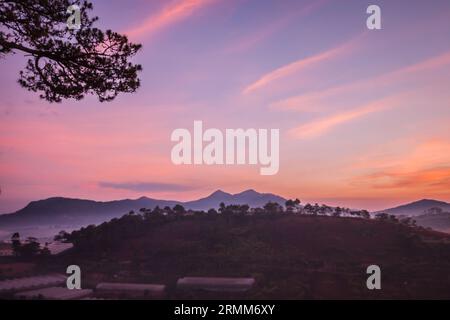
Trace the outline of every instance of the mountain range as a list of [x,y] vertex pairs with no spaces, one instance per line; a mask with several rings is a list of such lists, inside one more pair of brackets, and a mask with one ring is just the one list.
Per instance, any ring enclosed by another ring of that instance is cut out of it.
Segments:
[[[269,193],[261,193],[250,189],[239,193],[233,194],[218,190],[206,197],[190,201],[163,200],[146,197],[141,197],[137,199],[127,199],[101,202],[92,200],[55,197],[31,202],[23,208],[13,213],[0,215],[0,235],[9,236],[11,232],[22,230],[26,234],[45,236],[56,233],[62,229],[71,230],[91,224],[100,224],[113,218],[122,216],[132,210],[137,211],[141,208],[152,209],[157,206],[162,208],[166,206],[172,207],[179,203],[187,209],[198,210],[207,210],[211,208],[218,208],[220,203],[231,204],[247,204],[251,207],[261,207],[269,201],[284,204],[286,199],[280,196]],[[425,199],[380,211],[377,211],[395,215],[403,215],[415,217],[418,224],[438,230],[445,231],[450,230],[450,214],[444,214],[450,211],[450,204],[442,201]],[[439,216],[430,217],[424,212],[431,208],[440,208],[445,212]]]
[[141,208],[145,208],[152,209],[158,206],[162,208],[166,206],[172,207],[177,204],[183,205],[186,209],[199,210],[207,210],[211,208],[218,208],[220,203],[231,204],[247,204],[251,207],[261,207],[269,201],[276,202],[283,205],[286,200],[282,197],[268,193],[260,193],[250,189],[237,194],[233,194],[218,190],[206,197],[196,200],[184,202],[171,200],[162,200],[143,197],[134,200],[128,199],[102,202],[90,200],[59,197],[55,197],[31,202],[25,207],[13,213],[0,215],[0,227],[32,226],[47,225],[77,225],[95,224],[103,222],[112,218],[121,216],[131,210],[137,211]]

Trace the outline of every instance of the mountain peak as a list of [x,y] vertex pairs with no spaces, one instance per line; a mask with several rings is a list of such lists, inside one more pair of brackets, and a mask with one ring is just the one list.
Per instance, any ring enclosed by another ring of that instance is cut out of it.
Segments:
[[211,194],[210,195],[209,197],[223,196],[227,196],[232,195],[228,193],[223,191],[220,189],[219,189],[215,191]]
[[446,204],[447,204],[446,202],[438,200],[430,199],[423,199],[419,200],[415,202],[412,203],[414,204],[418,204],[429,203]]
[[257,194],[261,194],[259,193],[253,189],[248,189],[246,190],[241,192],[235,195],[244,195]]
[[237,194],[231,194],[223,191],[219,189],[208,196],[204,198],[197,200],[186,202],[184,204],[186,208],[190,208],[194,210],[207,210],[210,208],[218,208],[220,203],[222,202],[228,205],[234,204],[239,205],[247,204],[251,207],[260,207],[264,206],[268,202],[277,202],[283,204],[286,200],[279,196],[273,194],[267,193],[259,193],[253,189],[249,189]]

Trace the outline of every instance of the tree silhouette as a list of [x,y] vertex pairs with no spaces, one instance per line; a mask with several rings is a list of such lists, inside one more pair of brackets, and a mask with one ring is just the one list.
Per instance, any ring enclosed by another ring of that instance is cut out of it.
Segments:
[[[22,87],[34,92],[41,92],[40,97],[51,102],[59,102],[63,99],[70,98],[80,100],[87,94],[96,94],[100,102],[113,100],[120,92],[135,92],[140,84],[137,74],[141,69],[140,65],[130,63],[129,58],[135,55],[142,45],[130,43],[126,36],[117,33],[110,30],[103,31],[92,26],[98,17],[89,17],[88,13],[92,8],[92,4],[87,1],[77,0],[0,0],[0,56],[22,51],[29,57],[25,69],[20,72],[19,82]],[[71,15],[67,14],[68,6],[77,5],[80,11],[80,26],[78,30],[68,28],[67,21]]]
[[342,210],[339,206],[337,207],[336,207],[333,213],[333,216],[338,217],[340,217],[342,214]]
[[298,212],[298,211],[300,208],[300,203],[301,203],[299,199],[297,197],[295,200],[289,199],[285,202],[286,211],[289,213]]
[[370,213],[366,210],[361,210],[360,213],[361,217],[363,217],[365,219],[370,219]]
[[308,203],[304,206],[304,210],[305,214],[312,214],[313,212],[313,206],[309,203]]
[[285,204],[286,210],[288,213],[292,213],[294,209],[294,201],[290,199],[289,199],[287,200],[286,200]]
[[20,254],[21,256],[26,258],[30,258],[36,255],[40,252],[40,245],[36,238],[32,237],[28,237],[24,244],[23,243],[20,249]]
[[17,256],[20,254],[19,252],[21,245],[20,234],[17,232],[15,232],[12,236],[11,238],[12,248],[15,256]]
[[249,205],[245,204],[244,205],[240,205],[239,208],[239,213],[242,215],[248,214],[250,208]]
[[224,202],[221,202],[219,205],[219,213],[224,213],[226,207]]
[[207,213],[210,215],[217,215],[218,213],[216,209],[212,208],[210,209],[209,209]]
[[177,215],[181,215],[185,213],[186,212],[185,208],[181,205],[180,204],[176,204],[173,208],[173,210]]
[[278,203],[269,201],[269,202],[265,204],[263,208],[266,212],[271,213],[281,213],[283,210],[282,205],[281,207]]

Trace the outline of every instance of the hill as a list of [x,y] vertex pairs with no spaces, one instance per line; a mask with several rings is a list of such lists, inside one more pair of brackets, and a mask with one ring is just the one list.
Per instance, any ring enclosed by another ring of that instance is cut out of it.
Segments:
[[400,206],[379,211],[380,212],[384,212],[390,214],[396,215],[415,216],[422,215],[428,210],[434,208],[440,208],[444,211],[450,211],[450,203],[445,202],[436,200],[428,199],[423,199],[421,200],[406,204]]
[[427,227],[440,231],[450,233],[450,212],[440,212],[442,213],[430,214],[425,214],[418,216],[414,217],[418,225],[425,227]]
[[[437,232],[405,226],[398,223],[365,219],[345,218],[296,214],[271,214],[230,216],[224,215],[210,215],[167,217],[151,214],[145,217],[137,215],[129,215],[94,228],[88,228],[72,233],[68,238],[76,244],[74,250],[63,256],[57,257],[41,267],[49,271],[56,271],[74,260],[83,268],[86,286],[93,286],[99,281],[111,281],[161,283],[167,284],[171,298],[212,298],[217,296],[199,292],[185,295],[173,290],[177,278],[187,276],[211,276],[256,277],[256,286],[245,295],[238,298],[259,299],[416,299],[424,298],[450,299],[450,278],[446,276],[450,267],[450,236]],[[366,288],[366,267],[372,264],[380,265],[382,272],[382,290],[371,291]],[[232,295],[227,298],[237,298]]]

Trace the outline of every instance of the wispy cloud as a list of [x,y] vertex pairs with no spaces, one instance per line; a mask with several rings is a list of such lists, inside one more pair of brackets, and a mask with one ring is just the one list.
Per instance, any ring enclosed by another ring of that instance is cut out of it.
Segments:
[[334,48],[328,50],[306,58],[300,59],[291,63],[278,68],[263,75],[257,80],[244,88],[242,94],[248,94],[268,85],[273,82],[280,79],[306,68],[310,67],[318,63],[335,58],[343,54],[351,52],[356,46],[359,41],[365,34],[363,34],[346,42]]
[[290,134],[295,138],[300,139],[305,139],[317,137],[331,130],[335,127],[359,118],[371,113],[378,112],[393,107],[398,96],[390,97],[373,102],[358,108],[342,112],[304,124],[290,130]]
[[174,184],[155,182],[117,182],[119,183],[113,182],[99,182],[97,186],[104,188],[109,188],[116,189],[133,191],[142,192],[172,192],[187,191],[195,189],[195,187],[179,184]]
[[274,34],[287,25],[294,16],[292,13],[291,15],[279,19],[265,26],[250,34],[243,36],[227,46],[223,51],[226,54],[232,54],[244,51],[256,45]]
[[398,69],[375,77],[330,88],[323,90],[295,96],[284,99],[274,103],[270,106],[276,109],[302,111],[312,112],[313,111],[320,111],[320,102],[324,99],[348,93],[350,93],[367,88],[370,89],[374,87],[384,86],[406,79],[406,80],[411,79],[411,76],[415,74],[443,67],[450,64],[450,51],[409,66],[403,67]]
[[189,16],[206,5],[214,1],[215,0],[179,0],[167,6],[157,13],[152,15],[139,25],[125,32],[129,37],[134,38],[144,36],[148,36],[164,28]]
[[302,17],[307,16],[319,9],[329,2],[331,0],[314,0],[298,10],[293,10],[287,14],[277,19],[270,23],[267,23],[262,27],[255,31],[250,34],[245,35],[238,39],[234,42],[228,45],[223,51],[225,53],[236,53],[244,51],[249,49],[253,47],[262,42],[285,27],[294,20],[298,20]]

